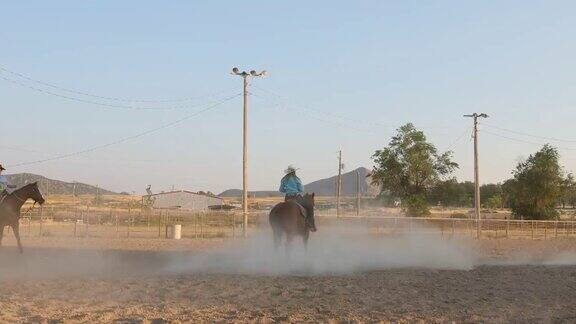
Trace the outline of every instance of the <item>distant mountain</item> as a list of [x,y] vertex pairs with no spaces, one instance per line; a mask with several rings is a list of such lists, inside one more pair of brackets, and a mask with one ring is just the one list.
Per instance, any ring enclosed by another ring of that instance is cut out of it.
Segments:
[[[367,168],[361,167],[358,169],[342,174],[342,190],[341,192],[343,196],[355,196],[357,188],[357,177],[359,177],[360,183],[360,194],[363,196],[372,196],[378,194],[378,188],[371,185],[369,176],[370,172]],[[320,196],[336,196],[336,185],[338,176],[336,175],[331,177],[315,181],[305,185],[305,192],[314,192]]]
[[[372,185],[368,176],[370,172],[367,168],[361,167],[358,169],[342,174],[342,196],[356,196],[357,171],[360,179],[360,192],[362,196],[373,196],[378,194],[378,188]],[[337,175],[332,177],[318,180],[305,185],[304,188],[306,192],[314,192],[320,196],[336,196],[336,187]],[[250,197],[276,197],[282,195],[277,191],[252,191],[248,193]],[[218,195],[221,197],[241,197],[242,193],[242,189],[229,189]]]
[[45,194],[73,194],[74,190],[77,195],[94,194],[98,193],[105,195],[111,194],[113,195],[117,193],[90,185],[82,183],[73,183],[50,179],[40,175],[25,173],[21,173],[19,174],[12,174],[6,175],[10,183],[19,187],[23,186],[29,183],[38,182],[41,191]]

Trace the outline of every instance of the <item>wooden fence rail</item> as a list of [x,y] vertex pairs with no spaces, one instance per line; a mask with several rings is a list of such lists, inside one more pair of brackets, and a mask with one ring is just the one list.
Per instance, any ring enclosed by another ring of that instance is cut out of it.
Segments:
[[[235,212],[189,212],[176,210],[106,209],[85,208],[81,209],[60,211],[41,208],[37,208],[21,219],[21,235],[26,236],[45,237],[49,236],[62,237],[143,238],[167,238],[169,233],[168,227],[177,224],[182,225],[182,238],[229,238],[241,237],[242,229],[242,216]],[[335,225],[344,225],[357,224],[377,234],[385,235],[389,234],[393,235],[414,232],[434,233],[448,237],[465,236],[476,237],[477,220],[454,218],[422,218],[402,217],[346,216],[337,218],[335,214],[325,214],[315,217],[319,228]],[[528,220],[483,219],[480,223],[482,238],[526,238],[531,239],[576,238],[576,221],[566,220],[534,221]],[[252,229],[260,226],[267,227],[267,211],[251,213],[249,225]]]

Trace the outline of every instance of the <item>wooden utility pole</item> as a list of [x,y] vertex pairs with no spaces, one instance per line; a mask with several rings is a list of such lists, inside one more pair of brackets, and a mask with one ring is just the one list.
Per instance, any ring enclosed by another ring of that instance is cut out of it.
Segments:
[[243,210],[243,234],[245,238],[247,237],[248,217],[248,173],[247,166],[248,160],[247,154],[248,144],[247,140],[248,136],[248,81],[246,75],[243,78],[243,198],[242,202]]
[[77,197],[76,194],[76,181],[74,181],[73,184],[73,190],[74,208],[74,212],[75,222],[77,221],[78,203]]
[[480,195],[479,174],[478,151],[478,117],[485,118],[489,116],[484,113],[474,113],[470,115],[464,115],[464,117],[472,117],[474,121],[473,129],[474,149],[474,182],[475,186],[474,201],[475,215],[477,222],[477,238],[481,238],[481,231],[480,202],[481,202]]
[[360,174],[359,170],[356,170],[356,213],[358,217],[360,214],[360,207],[361,193],[360,178]]
[[247,151],[248,147],[248,77],[260,77],[265,75],[266,71],[259,72],[259,73],[253,70],[249,72],[244,71],[240,72],[238,68],[234,67],[232,70],[232,74],[240,76],[243,78],[243,193],[242,197],[243,217],[243,233],[245,238],[247,237],[248,219],[248,173],[247,169],[248,159]]
[[338,161],[339,166],[338,169],[337,188],[337,217],[340,217],[340,206],[341,202],[342,186],[342,180],[341,176],[342,166],[342,152],[343,151],[339,150]]

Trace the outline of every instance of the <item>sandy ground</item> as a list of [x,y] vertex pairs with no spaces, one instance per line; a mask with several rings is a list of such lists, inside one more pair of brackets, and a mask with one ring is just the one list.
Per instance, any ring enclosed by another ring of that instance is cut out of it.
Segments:
[[525,240],[489,240],[471,243],[471,250],[479,255],[479,264],[464,270],[446,270],[406,267],[402,268],[386,268],[340,274],[247,274],[174,271],[173,262],[222,246],[225,242],[216,240],[105,240],[41,238],[26,241],[27,250],[24,256],[16,253],[13,240],[8,239],[0,250],[0,322],[58,323],[63,322],[104,322],[131,323],[264,321],[269,322],[329,321],[459,322],[576,322],[576,262],[570,258],[551,266],[541,261],[552,255],[576,252],[576,240],[529,241]]

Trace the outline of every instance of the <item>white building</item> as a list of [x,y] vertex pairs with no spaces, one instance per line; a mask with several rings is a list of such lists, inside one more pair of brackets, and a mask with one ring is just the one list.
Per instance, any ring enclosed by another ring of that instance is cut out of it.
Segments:
[[144,200],[150,198],[153,202],[152,207],[156,209],[177,209],[199,211],[206,211],[212,208],[217,208],[222,206],[225,204],[223,199],[219,197],[182,190],[183,191],[174,191],[155,194],[144,196]]

